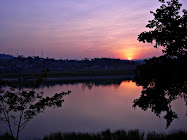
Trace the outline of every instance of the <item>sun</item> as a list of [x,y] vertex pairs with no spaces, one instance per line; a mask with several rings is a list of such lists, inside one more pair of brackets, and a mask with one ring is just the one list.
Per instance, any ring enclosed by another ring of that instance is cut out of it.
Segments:
[[131,60],[130,56],[129,58],[126,59]]

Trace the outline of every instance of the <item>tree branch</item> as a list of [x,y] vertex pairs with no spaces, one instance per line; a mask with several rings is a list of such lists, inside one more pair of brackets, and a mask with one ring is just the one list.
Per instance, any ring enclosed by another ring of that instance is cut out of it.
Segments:
[[14,137],[10,123],[9,114],[2,100],[1,102],[2,104],[4,109],[3,110],[4,115],[6,119],[6,121],[8,124],[11,135]]
[[16,140],[18,140],[20,129],[20,124],[22,119],[23,113],[23,109],[20,113],[19,123],[18,124],[17,131]]

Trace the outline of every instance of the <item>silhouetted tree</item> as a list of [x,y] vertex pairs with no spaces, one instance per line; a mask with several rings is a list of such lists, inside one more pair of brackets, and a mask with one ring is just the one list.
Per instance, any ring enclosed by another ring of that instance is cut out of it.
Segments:
[[[187,83],[185,74],[187,70],[187,69],[186,67],[185,69],[183,64],[177,64],[173,65],[173,63],[158,63],[156,64],[153,60],[153,63],[149,62],[143,65],[137,67],[137,68],[134,79],[133,80],[138,86],[142,86],[143,88],[141,95],[139,98],[134,100],[133,102],[133,106],[134,108],[138,107],[145,111],[149,109],[150,108],[153,113],[157,116],[160,117],[161,112],[165,112],[164,118],[166,121],[166,128],[168,128],[173,120],[177,118],[178,118],[178,116],[172,109],[171,103],[175,100],[179,98],[181,98],[185,100],[187,106]],[[154,58],[156,62],[158,58]],[[171,62],[173,61],[175,60],[171,60]]]
[[187,38],[187,11],[183,9],[183,15],[179,14],[182,4],[180,4],[178,0],[172,0],[165,2],[165,0],[158,0],[163,3],[160,8],[157,9],[155,13],[151,11],[155,19],[150,20],[146,27],[153,29],[148,32],[142,32],[138,37],[139,41],[151,43],[155,42],[156,43],[154,47],[158,47],[159,45],[165,47],[165,50],[162,51],[165,55],[158,57],[159,58],[154,57],[146,61],[146,63],[142,65],[136,67],[135,76],[133,80],[138,86],[142,86],[143,88],[140,98],[134,100],[133,108],[139,107],[144,111],[150,108],[159,118],[161,113],[164,112],[167,114],[163,117],[167,120],[166,128],[168,128],[174,119],[178,118],[178,116],[172,109],[171,104],[175,99],[179,98],[183,98],[187,104],[187,79],[186,74],[187,68],[185,67],[187,58],[186,52],[187,48],[186,46],[187,42],[186,40]]
[[[14,138],[16,140],[18,140],[20,132],[21,132],[29,121],[40,113],[45,111],[44,110],[48,107],[53,108],[61,107],[62,106],[62,102],[64,102],[63,97],[65,95],[69,94],[70,92],[71,91],[58,93],[55,94],[51,97],[44,97],[44,93],[43,92],[39,92],[39,93],[35,92],[34,89],[30,90],[23,90],[21,91],[16,89],[16,86],[15,86],[11,83],[7,81],[0,80],[0,120],[6,122],[8,126],[10,133]],[[34,85],[32,82],[32,86],[36,86],[40,85],[43,80],[44,73],[36,82]],[[7,86],[4,89],[3,86]]]
[[138,36],[138,40],[145,43],[146,42],[151,43],[156,42],[155,47],[161,46],[165,47],[165,50],[163,50],[163,54],[164,52],[167,56],[176,57],[180,57],[186,55],[187,45],[187,18],[187,11],[186,9],[182,10],[183,14],[179,15],[182,4],[177,0],[172,0],[165,2],[165,0],[158,0],[163,3],[156,11],[157,12],[150,12],[153,14],[154,18],[153,20],[148,20],[149,24],[146,25],[146,27],[151,29],[153,29],[148,32],[143,32]]

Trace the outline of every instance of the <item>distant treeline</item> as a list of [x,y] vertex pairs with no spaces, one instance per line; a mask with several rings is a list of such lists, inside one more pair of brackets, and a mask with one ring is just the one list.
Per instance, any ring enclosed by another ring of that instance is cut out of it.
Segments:
[[0,59],[0,72],[1,74],[6,73],[39,73],[44,70],[50,70],[50,72],[66,72],[95,71],[111,71],[134,70],[136,66],[141,64],[144,61],[131,61],[118,59],[108,58],[98,58],[88,59],[86,58],[82,60],[69,60],[67,59],[63,60],[61,59],[57,60],[50,58],[41,58],[37,56],[33,57],[27,57],[19,56],[17,57],[5,57],[8,59]]

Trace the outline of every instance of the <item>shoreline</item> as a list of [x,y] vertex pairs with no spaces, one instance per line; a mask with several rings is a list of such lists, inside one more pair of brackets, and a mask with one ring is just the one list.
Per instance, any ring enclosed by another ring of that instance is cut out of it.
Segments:
[[[56,132],[52,132],[43,136],[33,137],[35,138],[28,138],[31,140],[52,140],[56,139],[61,140],[61,139],[66,140],[73,140],[71,139],[79,140],[83,139],[83,140],[87,139],[85,140],[120,140],[124,139],[125,140],[173,140],[175,139],[182,140],[186,139],[187,134],[187,130],[186,129],[178,130],[174,130],[169,132],[165,132],[159,131],[161,132],[153,131],[146,131],[139,129],[131,129],[127,130],[123,129],[118,129],[114,131],[110,130],[111,129],[107,129],[97,132],[73,132],[59,132],[61,131]],[[5,140],[13,140],[14,138],[8,133],[3,133],[1,134],[0,135],[0,139]],[[25,139],[23,138],[25,137],[20,137],[21,140]]]
[[[44,81],[71,81],[86,80],[120,80],[118,79],[127,80],[131,80],[135,77],[132,75],[111,75],[113,76],[107,75],[103,75],[105,76],[72,76],[56,77],[50,77],[44,78]],[[18,78],[2,78],[2,80],[13,81],[17,81],[20,79]],[[35,79],[31,78],[33,79],[22,79],[20,80],[33,81],[37,79]]]
[[116,80],[121,79],[128,80],[132,80],[134,76],[130,75],[116,75],[111,76],[75,76],[59,77],[55,77],[45,78],[46,81],[69,81],[84,80]]

